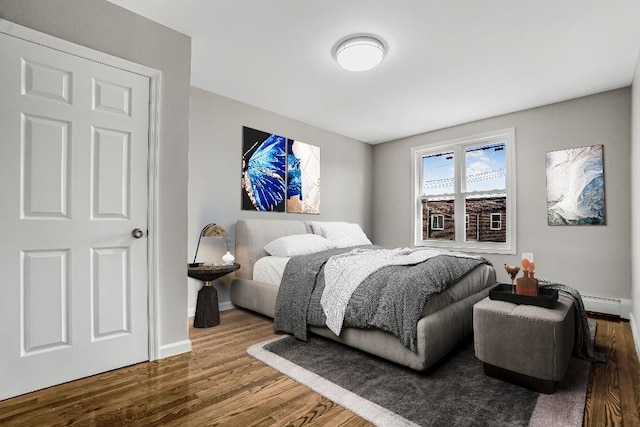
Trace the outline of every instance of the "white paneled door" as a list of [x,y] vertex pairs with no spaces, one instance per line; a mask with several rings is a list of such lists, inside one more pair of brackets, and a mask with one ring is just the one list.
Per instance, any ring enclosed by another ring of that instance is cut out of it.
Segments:
[[149,78],[0,33],[0,393],[3,399],[149,359],[147,299],[147,168],[149,124]]

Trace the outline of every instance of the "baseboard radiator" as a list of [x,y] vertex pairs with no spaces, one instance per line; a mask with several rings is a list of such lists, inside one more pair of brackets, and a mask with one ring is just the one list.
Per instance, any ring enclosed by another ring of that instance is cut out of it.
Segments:
[[621,317],[628,320],[630,318],[631,308],[631,300],[587,295],[582,295],[583,302],[586,310],[588,311]]

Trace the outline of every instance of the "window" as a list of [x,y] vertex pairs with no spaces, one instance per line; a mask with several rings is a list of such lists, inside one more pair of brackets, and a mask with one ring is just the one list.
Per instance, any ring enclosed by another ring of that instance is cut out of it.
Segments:
[[415,233],[414,242],[415,246],[432,246],[453,248],[470,252],[499,253],[515,253],[516,246],[515,225],[515,130],[511,128],[475,136],[412,148],[414,195],[413,221]]
[[431,228],[434,230],[444,230],[444,216],[442,215],[432,215],[431,218]]
[[490,222],[490,229],[493,230],[501,230],[502,228],[502,214],[500,213],[491,213]]

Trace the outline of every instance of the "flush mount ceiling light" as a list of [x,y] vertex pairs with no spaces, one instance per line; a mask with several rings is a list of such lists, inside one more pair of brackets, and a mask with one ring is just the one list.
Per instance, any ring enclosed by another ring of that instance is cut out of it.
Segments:
[[381,41],[373,37],[367,36],[357,36],[346,39],[338,45],[335,53],[338,64],[343,68],[350,71],[363,71],[371,69],[381,63],[385,53],[385,46]]

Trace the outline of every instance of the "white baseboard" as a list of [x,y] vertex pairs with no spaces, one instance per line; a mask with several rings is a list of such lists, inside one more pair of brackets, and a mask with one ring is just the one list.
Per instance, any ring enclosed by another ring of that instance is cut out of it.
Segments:
[[640,325],[638,325],[637,321],[639,320],[635,318],[632,312],[630,318],[630,325],[634,341],[636,348],[636,356],[637,354],[639,361],[640,359],[640,331],[639,329]]
[[624,319],[629,319],[631,312],[631,299],[621,299],[586,295],[582,295],[583,302],[586,310],[594,312],[618,316]]
[[219,306],[219,310],[221,311],[224,311],[229,310],[235,308],[235,306],[229,301],[218,304],[220,305]]
[[[230,301],[226,301],[228,302],[219,303],[219,311],[224,311],[229,310],[235,308],[235,307]],[[194,317],[195,315],[195,307],[189,307],[188,310],[188,317]]]
[[158,357],[160,359],[188,352],[190,352],[192,348],[191,340],[185,340],[160,346]]

